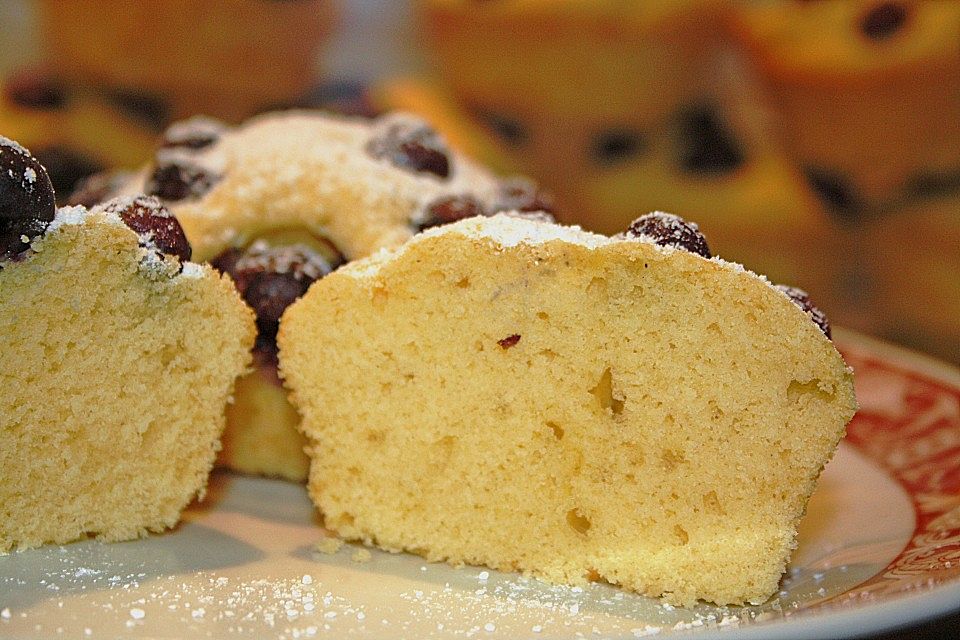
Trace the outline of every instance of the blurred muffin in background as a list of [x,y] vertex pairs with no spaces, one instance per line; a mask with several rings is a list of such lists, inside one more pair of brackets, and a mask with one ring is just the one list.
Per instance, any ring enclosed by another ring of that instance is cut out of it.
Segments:
[[763,75],[785,149],[829,211],[860,239],[860,270],[858,307],[872,309],[878,323],[870,327],[883,335],[960,361],[960,3],[877,0],[848,1],[740,3],[738,31]]
[[799,174],[781,155],[767,126],[757,86],[729,44],[730,3],[712,0],[656,2],[506,0],[480,3],[466,0],[419,0],[417,16],[439,80],[402,80],[386,83],[379,95],[391,107],[417,111],[435,123],[456,146],[501,170],[531,174],[556,194],[567,220],[601,232],[616,232],[642,213],[663,208],[698,221],[722,257],[748,263],[778,279],[789,280],[820,292],[837,266],[830,262],[841,251],[831,245],[831,225]]
[[875,330],[890,339],[934,353],[960,364],[960,194],[914,204],[879,218],[870,219],[857,229],[863,239],[865,272],[869,284],[870,303],[877,311]]
[[118,102],[152,104],[162,121],[204,113],[236,122],[268,107],[298,101],[315,82],[319,50],[335,24],[335,12],[331,0],[208,0],[200,3],[193,0],[97,0],[93,3],[74,0],[37,0],[39,24],[46,51],[55,71],[75,82],[83,82],[112,95]]
[[69,84],[41,68],[21,68],[3,79],[0,95],[0,135],[19,141],[30,149],[47,170],[57,193],[66,196],[82,178],[109,167],[135,166],[151,155],[158,131],[155,123],[135,112],[118,108],[99,93]]
[[837,216],[850,223],[960,192],[960,3],[877,0],[802,2],[785,1],[739,4],[739,30],[766,82],[779,131],[792,160],[801,167],[813,189]]

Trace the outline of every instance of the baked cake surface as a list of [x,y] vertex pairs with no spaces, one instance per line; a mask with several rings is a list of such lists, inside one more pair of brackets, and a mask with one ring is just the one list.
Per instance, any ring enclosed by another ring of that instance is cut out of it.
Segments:
[[347,261],[368,255],[382,248],[399,246],[424,227],[499,208],[545,205],[531,184],[501,180],[447,147],[445,142],[425,121],[396,112],[374,120],[337,117],[318,112],[296,111],[267,114],[233,128],[209,119],[196,118],[173,125],[166,131],[154,161],[119,190],[123,193],[145,192],[163,199],[180,220],[199,260],[207,260],[233,277],[243,297],[257,313],[259,333],[254,371],[238,383],[237,402],[229,407],[221,463],[236,470],[302,481],[307,477],[308,460],[303,451],[305,440],[296,428],[298,418],[277,378],[274,339],[281,312],[316,280]]
[[[312,463],[308,489],[329,527],[344,537],[441,560],[526,572],[553,581],[576,584],[597,578],[684,605],[699,599],[720,603],[761,602],[774,592],[795,541],[797,523],[819,476],[855,410],[851,373],[812,317],[825,326],[822,315],[794,290],[779,289],[740,266],[712,258],[696,227],[659,214],[638,221],[625,236],[609,238],[566,227],[505,216],[470,219],[426,232],[399,249],[350,264],[319,282],[285,313],[279,335],[281,370],[302,417]],[[659,228],[636,226],[643,221],[668,220]],[[332,361],[340,362],[335,377],[328,374]],[[784,291],[806,303],[804,312]]]
[[[50,208],[31,218],[30,211],[15,219],[7,206],[0,207],[1,230],[19,226],[31,242],[28,247],[9,244],[10,235],[0,234],[0,331],[5,339],[0,362],[0,552],[74,540],[89,534],[111,541],[134,538],[173,526],[190,500],[203,494],[224,424],[224,410],[237,376],[248,366],[254,334],[252,315],[241,301],[232,284],[209,267],[187,262],[189,249],[175,221],[153,198],[115,200],[91,211],[80,207],[62,208],[53,214],[51,189]],[[34,192],[45,176],[37,163],[31,168]],[[0,187],[0,201],[10,203],[11,184]],[[13,153],[7,145],[0,147],[0,160],[5,162]]]

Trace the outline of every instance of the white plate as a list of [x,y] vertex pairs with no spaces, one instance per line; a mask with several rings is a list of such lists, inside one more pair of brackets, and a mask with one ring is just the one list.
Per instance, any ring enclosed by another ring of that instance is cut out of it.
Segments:
[[855,372],[861,409],[811,502],[800,532],[800,544],[778,596],[762,606],[678,609],[601,584],[578,590],[473,567],[458,569],[349,545],[330,555],[314,549],[324,535],[302,487],[282,482],[215,473],[207,501],[188,510],[184,523],[173,532],[134,542],[104,545],[93,541],[0,556],[0,637],[187,637],[544,638],[630,638],[692,630],[696,638],[811,638],[851,636],[911,623],[960,608],[960,374],[947,366],[847,333],[839,334],[838,343]]

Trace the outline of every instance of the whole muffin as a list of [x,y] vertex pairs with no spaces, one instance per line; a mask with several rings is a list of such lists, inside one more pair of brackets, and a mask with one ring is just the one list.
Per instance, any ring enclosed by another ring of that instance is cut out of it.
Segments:
[[960,191],[960,5],[948,2],[904,2],[893,0],[859,0],[847,2],[781,2],[739,3],[739,32],[760,69],[772,98],[777,130],[781,132],[789,155],[802,169],[811,186],[833,213],[848,223]]
[[423,36],[438,79],[392,81],[379,91],[388,105],[422,112],[464,150],[499,169],[527,173],[556,193],[561,211],[577,212],[563,219],[599,232],[616,232],[644,211],[667,208],[699,222],[724,257],[752,264],[761,271],[820,290],[832,266],[831,225],[796,169],[785,160],[768,125],[757,81],[730,44],[730,3],[705,0],[645,3],[516,0],[482,3],[459,0],[422,0],[416,4]]
[[221,463],[238,470],[304,481],[309,461],[303,452],[304,440],[297,429],[299,418],[289,403],[276,371],[276,337],[281,313],[316,281],[343,264],[385,248],[400,246],[421,230],[465,217],[508,209],[548,209],[546,197],[529,182],[518,179],[502,181],[449,148],[443,138],[422,120],[402,113],[388,114],[375,120],[331,116],[320,112],[292,111],[262,115],[234,128],[209,119],[195,118],[169,127],[153,162],[117,189],[102,190],[97,197],[142,192],[159,197],[177,216],[194,248],[196,259],[209,262],[232,277],[245,300],[256,311],[259,334],[255,351],[256,370],[237,384],[236,402],[229,410]]
[[235,122],[273,105],[295,101],[310,87],[316,76],[319,51],[336,21],[332,2],[328,0],[218,0],[199,2],[188,0],[99,0],[95,2],[78,2],[74,0],[38,0],[41,34],[55,70],[90,84],[145,97],[165,104],[168,116],[176,119],[206,112]]

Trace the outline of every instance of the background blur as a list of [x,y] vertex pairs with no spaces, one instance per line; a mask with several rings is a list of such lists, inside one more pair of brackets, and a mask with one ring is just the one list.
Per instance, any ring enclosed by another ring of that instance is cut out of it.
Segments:
[[158,134],[172,121],[200,112],[237,122],[268,108],[318,107],[367,116],[397,107],[421,113],[459,148],[500,172],[528,174],[556,193],[564,219],[607,234],[623,230],[632,219],[652,209],[668,210],[699,223],[716,255],[736,260],[778,282],[805,287],[834,323],[878,335],[960,364],[960,2],[867,0],[674,0],[667,2],[628,2],[621,0],[341,0],[206,0],[4,0],[0,5],[1,133],[29,147],[49,169],[61,196],[83,175],[114,168],[132,168],[151,159]]

